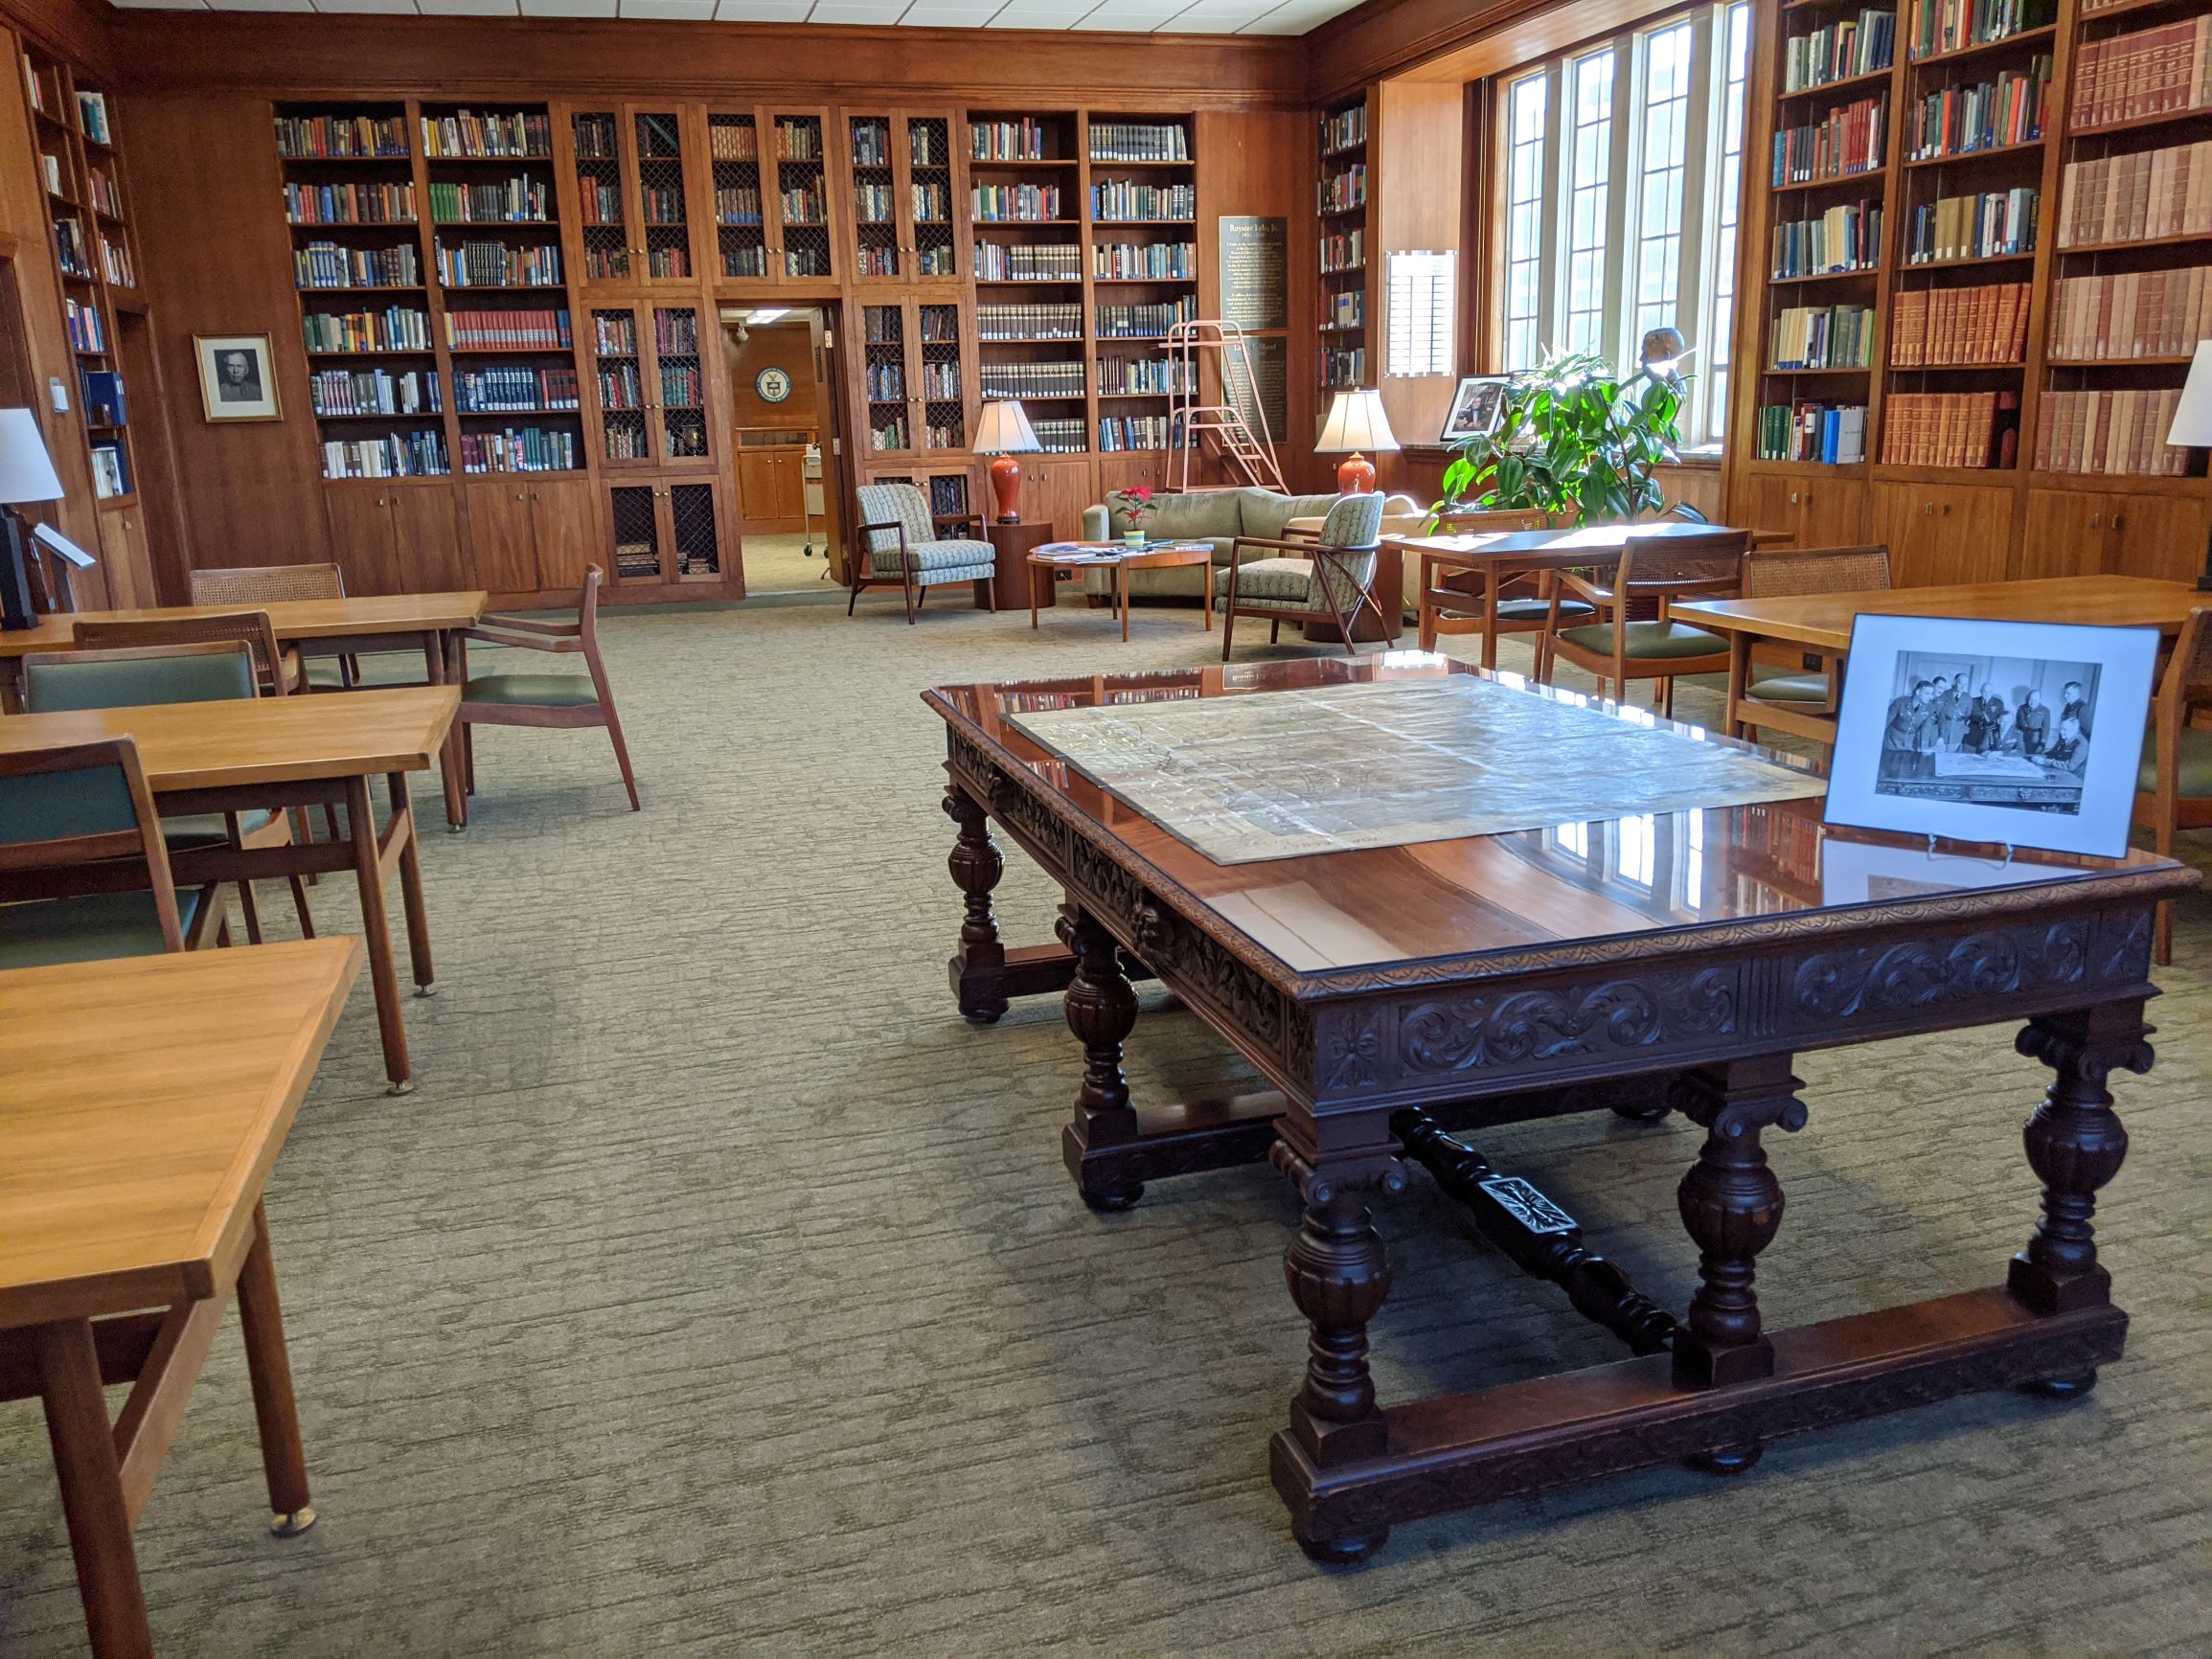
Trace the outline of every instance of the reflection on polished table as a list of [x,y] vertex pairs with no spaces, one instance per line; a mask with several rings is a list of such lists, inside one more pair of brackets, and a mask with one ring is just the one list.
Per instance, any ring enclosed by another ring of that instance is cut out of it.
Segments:
[[[967,910],[949,977],[967,1017],[993,1022],[1013,996],[1060,989],[1084,1058],[1062,1154],[1086,1202],[1126,1209],[1149,1180],[1270,1158],[1300,1192],[1305,1213],[1284,1260],[1291,1296],[1312,1328],[1307,1373],[1273,1445],[1272,1473],[1301,1544],[1317,1558],[1355,1559],[1381,1545],[1392,1523],[1677,1458],[1721,1473],[1749,1467],[1767,1439],[1978,1390],[2018,1386],[2077,1395],[2119,1353],[2126,1326],[2089,1236],[2096,1193],[2117,1172],[2126,1146],[2105,1081],[2151,1063],[2144,1014],[2155,906],[2197,882],[2195,872],[2140,852],[2115,863],[2036,853],[2007,863],[1823,830],[1818,798],[1605,821],[1223,867],[1115,798],[1015,727],[1009,716],[1052,707],[1277,694],[1316,686],[1478,671],[1427,654],[939,688],[924,696],[947,726],[952,875]],[[2056,1074],[2025,1134],[2043,1206],[2000,1285],[1785,1330],[1763,1325],[1754,1264],[1781,1223],[1782,1188],[1760,1144],[1763,1131],[1804,1125],[1794,1053],[2002,1021],[2021,1026],[2017,1045]],[[1367,1329],[1390,1288],[1390,1258],[1368,1209],[1370,1194],[1403,1191],[1408,1158],[1422,1163],[1519,1265],[1565,1286],[1575,1307],[1619,1335],[1638,1357],[1469,1395],[1380,1407],[1368,1370]],[[1682,1316],[1658,1307],[1585,1248],[1571,1217],[1451,1137],[1486,1125],[1608,1108],[1642,1120],[1678,1110],[1707,1132],[1679,1194],[1703,1282]],[[1140,976],[1155,976],[1273,1086],[1227,1102],[1132,1102],[1121,1066]],[[1059,948],[1003,944],[991,898],[1004,868],[992,823],[1063,889]]]
[[[1724,730],[1744,736],[1745,695],[1753,649],[1761,645],[1796,645],[1831,654],[1847,651],[1857,616],[1864,614],[2156,627],[2170,637],[2178,633],[2193,606],[2206,602],[2206,596],[2186,582],[2119,576],[2088,576],[1745,600],[1686,601],[1673,607],[1674,613],[1730,638],[1731,657]],[[1762,702],[1757,706],[1758,725],[1833,743],[1835,718]]]
[[[237,1293],[273,1524],[280,1537],[304,1530],[313,1518],[262,1193],[362,961],[357,941],[317,940],[0,972],[0,1118],[10,1149],[0,1169],[0,1399],[42,1398],[92,1648],[102,1658],[152,1652],[132,1537],[229,1301]],[[102,1385],[133,1385],[112,1424]]]

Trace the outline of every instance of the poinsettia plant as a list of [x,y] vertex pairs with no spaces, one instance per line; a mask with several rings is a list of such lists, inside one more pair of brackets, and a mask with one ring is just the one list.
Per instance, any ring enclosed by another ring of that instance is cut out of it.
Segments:
[[1147,487],[1137,487],[1120,491],[1126,514],[1133,523],[1141,525],[1149,520],[1156,510],[1152,490]]

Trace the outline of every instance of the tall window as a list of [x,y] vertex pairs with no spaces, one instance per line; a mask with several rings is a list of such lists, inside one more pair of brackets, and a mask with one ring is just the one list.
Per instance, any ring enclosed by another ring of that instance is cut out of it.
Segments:
[[1500,244],[1504,295],[1504,368],[1528,368],[1548,349],[1596,352],[1632,371],[1644,333],[1661,326],[1678,329],[1693,349],[1683,367],[1691,381],[1682,429],[1690,444],[1718,440],[1723,431],[1740,199],[1749,16],[1747,0],[1722,0],[1549,62],[1507,81],[1501,90],[1507,219]]

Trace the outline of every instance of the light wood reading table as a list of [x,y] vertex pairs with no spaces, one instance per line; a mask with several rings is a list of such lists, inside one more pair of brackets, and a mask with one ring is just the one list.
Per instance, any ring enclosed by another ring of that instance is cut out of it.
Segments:
[[[289,1537],[314,1521],[262,1193],[362,961],[358,941],[329,939],[0,972],[0,1124],[9,1147],[0,1173],[0,1399],[42,1398],[92,1648],[103,1659],[151,1654],[132,1536],[232,1293],[239,1304],[275,1534]],[[102,1387],[132,1384],[120,1415],[111,1424]]]
[[[385,902],[388,881],[399,875],[417,994],[430,995],[434,979],[407,773],[427,770],[445,743],[458,711],[459,686],[370,689],[338,694],[92,710],[0,717],[0,752],[14,752],[123,736],[132,737],[159,807],[169,815],[302,806],[344,806],[347,840],[241,849],[221,846],[172,852],[170,860],[179,885],[352,870],[356,877],[388,1078],[396,1094],[413,1087]],[[370,788],[379,774],[386,780],[389,814],[379,832]],[[119,886],[134,879],[126,869],[116,875]]]

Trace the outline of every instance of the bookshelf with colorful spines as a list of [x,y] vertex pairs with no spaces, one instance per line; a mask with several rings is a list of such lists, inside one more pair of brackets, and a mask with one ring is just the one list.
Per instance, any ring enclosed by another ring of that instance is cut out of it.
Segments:
[[1370,383],[1368,321],[1372,306],[1368,258],[1371,239],[1370,103],[1365,96],[1330,107],[1319,119],[1316,201],[1317,298],[1314,324],[1319,338],[1316,357],[1323,405],[1334,391]]
[[[1092,300],[1083,118],[1074,110],[969,109],[962,125],[960,142],[968,184],[966,215],[977,275],[1031,259],[1030,250],[1077,248],[1077,267],[1071,280],[1016,290],[990,282],[977,288],[977,307],[1026,304],[1079,307],[1086,314]],[[986,340],[971,313],[966,325],[975,367],[972,407],[1007,398],[1019,398],[1032,422],[1061,420],[1086,428],[1095,417],[1092,401],[1093,362],[1083,328],[1067,339],[1020,338]],[[1038,269],[1057,270],[1065,255],[1055,252]]]
[[1197,317],[1200,260],[1197,224],[1196,122],[1188,115],[1092,110],[1084,121],[1085,181],[1083,195],[1090,288],[1080,322],[1090,343],[1092,447],[1102,452],[1157,451],[1168,447],[1171,365],[1162,343],[1173,324]]

